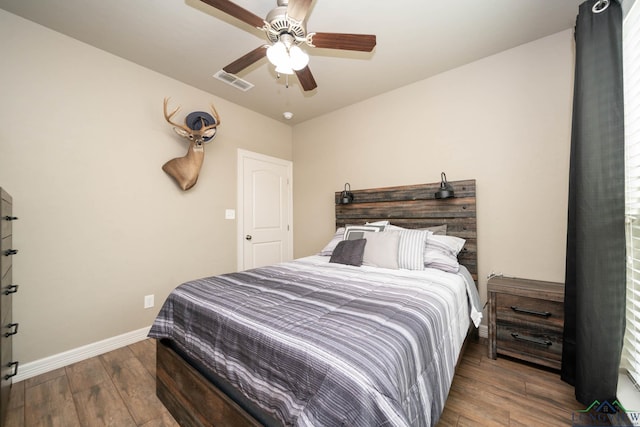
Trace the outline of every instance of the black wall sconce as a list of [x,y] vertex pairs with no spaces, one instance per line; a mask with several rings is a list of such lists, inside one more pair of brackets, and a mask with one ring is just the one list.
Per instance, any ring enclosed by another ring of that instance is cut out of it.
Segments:
[[439,190],[435,194],[435,199],[444,199],[454,197],[454,191],[452,186],[447,182],[446,175],[443,171],[441,174],[441,181]]
[[350,190],[350,185],[349,183],[345,183],[345,185],[344,189],[341,194],[339,202],[339,204],[348,204],[352,203],[354,199],[354,195],[353,194]]

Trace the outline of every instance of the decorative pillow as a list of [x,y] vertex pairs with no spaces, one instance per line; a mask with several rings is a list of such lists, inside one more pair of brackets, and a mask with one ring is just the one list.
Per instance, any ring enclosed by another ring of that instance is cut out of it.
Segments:
[[384,231],[388,225],[388,221],[376,221],[378,222],[366,223],[363,225],[366,227],[373,227],[377,229],[379,231]]
[[345,230],[344,236],[344,240],[352,240],[364,238],[364,234],[367,232],[378,232],[384,229],[384,226],[372,226],[374,225],[364,226],[348,225]]
[[329,261],[331,263],[337,263],[361,267],[363,260],[363,255],[367,241],[364,239],[358,239],[356,240],[345,240],[338,242]]
[[391,231],[382,233],[372,232],[365,232],[365,237],[367,241],[365,248],[363,259],[363,265],[393,269],[398,269],[398,252],[400,237],[400,233],[396,231]]
[[459,272],[459,265],[457,256],[464,246],[465,240],[454,236],[429,235],[427,239],[427,243],[424,258],[424,267],[435,268],[448,272]]
[[[444,225],[433,226],[425,228],[421,228],[420,230],[424,230],[429,231],[433,234],[436,235],[446,235],[447,231],[447,224],[442,224]],[[387,230],[407,230],[407,228],[402,227],[391,224],[390,224],[384,229]]]
[[324,247],[318,255],[325,256],[331,256],[334,250],[338,243],[344,239],[345,227],[339,227],[336,231],[333,237],[329,243]]
[[426,230],[430,231],[434,235],[446,235],[447,233],[447,224],[437,226],[427,227]]
[[[400,269],[419,270],[424,270],[424,257],[426,241],[431,232],[426,230],[411,230],[407,229],[398,231],[400,235],[398,251],[398,265]],[[388,231],[384,233],[394,232],[392,231]]]

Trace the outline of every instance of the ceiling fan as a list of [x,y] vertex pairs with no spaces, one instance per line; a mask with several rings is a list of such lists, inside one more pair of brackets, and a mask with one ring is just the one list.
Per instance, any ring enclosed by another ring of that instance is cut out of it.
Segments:
[[271,45],[262,45],[224,67],[224,71],[231,74],[236,74],[266,56],[275,65],[277,74],[296,74],[304,91],[310,91],[318,86],[308,66],[308,55],[298,46],[303,43],[312,47],[369,52],[376,46],[376,36],[363,34],[331,33],[323,32],[307,33],[305,22],[312,0],[277,0],[277,7],[270,11],[264,19],[228,0],[200,0],[203,2],[246,23],[264,31]]

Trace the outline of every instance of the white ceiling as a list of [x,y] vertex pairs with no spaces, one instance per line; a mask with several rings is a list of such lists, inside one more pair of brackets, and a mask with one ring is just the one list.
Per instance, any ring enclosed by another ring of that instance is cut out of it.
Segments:
[[[212,77],[215,72],[266,41],[262,32],[197,0],[0,0],[1,8],[84,42],[203,90],[222,98],[281,121],[286,110],[295,114],[289,123],[294,124],[440,73],[473,61],[574,26],[579,4],[585,0],[321,0],[314,0],[307,22],[306,31],[377,34],[377,45],[372,53],[352,52],[303,47],[311,56],[309,65],[319,87],[307,93],[302,91],[295,76],[290,77],[288,89],[283,78],[277,81],[273,66],[264,58],[238,75],[256,86],[245,93]],[[263,18],[276,5],[276,0],[235,0],[236,4]]]

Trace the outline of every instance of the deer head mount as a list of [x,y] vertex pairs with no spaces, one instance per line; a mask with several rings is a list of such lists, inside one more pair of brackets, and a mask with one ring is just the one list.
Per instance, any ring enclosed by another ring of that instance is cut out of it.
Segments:
[[217,131],[217,127],[221,122],[220,118],[212,103],[211,108],[213,115],[205,112],[191,112],[185,119],[185,126],[172,121],[174,115],[179,111],[180,107],[178,107],[170,113],[166,112],[169,99],[165,97],[164,102],[164,116],[167,122],[172,125],[175,132],[182,137],[189,140],[189,146],[186,156],[175,158],[165,163],[162,168],[165,172],[175,179],[177,183],[182,190],[188,190],[196,184],[203,161],[204,157],[204,145],[215,137]]

